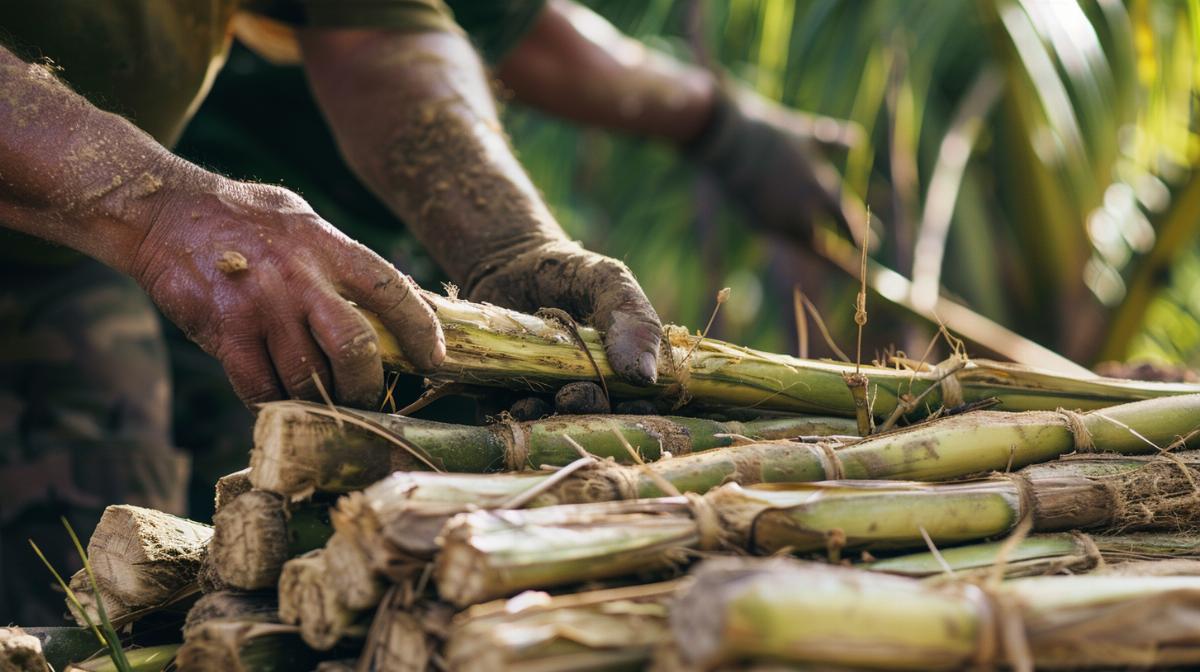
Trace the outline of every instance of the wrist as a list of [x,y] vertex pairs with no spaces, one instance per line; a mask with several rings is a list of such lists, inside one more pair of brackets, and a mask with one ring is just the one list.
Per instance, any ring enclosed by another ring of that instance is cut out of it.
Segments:
[[163,231],[199,217],[202,204],[208,200],[208,195],[221,193],[226,179],[195,166],[163,149],[121,175],[113,177],[115,187],[95,202],[85,216],[96,224],[104,227],[105,234],[94,236],[105,242],[101,249],[89,253],[118,270],[138,279],[147,247],[163,237]]

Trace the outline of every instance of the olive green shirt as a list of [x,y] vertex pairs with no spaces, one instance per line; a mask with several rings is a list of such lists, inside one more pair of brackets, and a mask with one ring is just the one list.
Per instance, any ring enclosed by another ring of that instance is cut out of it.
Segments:
[[260,13],[295,25],[341,27],[372,27],[419,30],[454,29],[452,16],[441,0],[39,0],[35,2],[0,0],[0,42],[26,59],[49,60],[59,69],[59,76],[99,107],[125,116],[167,146],[173,144],[207,92],[229,49],[233,16],[239,10]]
[[[52,62],[61,78],[99,108],[125,116],[167,147],[173,146],[209,90],[229,51],[234,14],[248,11],[292,26],[342,28],[381,28],[416,32],[458,30],[450,9],[440,0],[0,0],[0,43],[25,59]],[[544,4],[544,0],[452,0],[474,42],[493,63],[521,38]],[[0,258],[36,263],[61,263],[80,259],[74,252],[10,231],[0,231]]]

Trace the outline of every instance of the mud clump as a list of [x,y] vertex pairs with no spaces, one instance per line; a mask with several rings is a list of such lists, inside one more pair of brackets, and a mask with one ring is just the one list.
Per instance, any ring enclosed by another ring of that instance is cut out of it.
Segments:
[[617,403],[614,407],[614,412],[623,415],[657,415],[659,411],[656,406],[652,401],[642,399],[640,400],[630,400]]
[[611,406],[602,389],[598,384],[587,381],[579,381],[562,386],[555,396],[555,405],[558,413],[567,414],[606,414],[611,412]]
[[517,401],[509,408],[509,413],[516,421],[533,421],[543,418],[552,414],[554,410],[550,403],[544,399],[539,397],[527,397]]

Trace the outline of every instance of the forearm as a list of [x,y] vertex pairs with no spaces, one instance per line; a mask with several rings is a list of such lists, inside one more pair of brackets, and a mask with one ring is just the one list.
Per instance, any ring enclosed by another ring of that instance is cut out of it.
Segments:
[[57,80],[47,67],[26,63],[0,47],[0,224],[80,251],[126,272],[149,226],[174,187],[172,177],[184,163],[124,118],[101,111]]
[[550,114],[581,123],[682,144],[696,137],[709,119],[717,87],[716,79],[702,68],[676,60],[620,33],[603,18],[577,3],[566,0],[550,0],[526,36],[498,66],[497,75],[519,101]]
[[312,86],[344,154],[358,175],[412,230],[452,279],[468,289],[497,253],[507,256],[565,237],[512,152],[501,129],[484,72],[473,49],[464,37],[453,33],[400,34],[370,31],[306,31],[300,38]]

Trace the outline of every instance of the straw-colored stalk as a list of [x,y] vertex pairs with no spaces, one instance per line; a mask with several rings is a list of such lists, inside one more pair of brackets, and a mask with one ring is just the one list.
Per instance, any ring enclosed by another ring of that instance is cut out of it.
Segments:
[[537,670],[541,672],[575,672],[579,670],[643,669],[655,648],[670,637],[668,621],[668,603],[683,582],[673,581],[550,597],[544,593],[526,593],[510,600],[477,605],[455,617],[444,650],[446,668],[452,672],[515,672],[519,670]]
[[1006,578],[1067,573],[1078,573],[1127,564],[1158,563],[1166,559],[1179,559],[1193,562],[1200,557],[1200,535],[1182,532],[1176,533],[1090,534],[1074,532],[1035,534],[1021,540],[1014,546],[1003,541],[974,544],[883,559],[858,565],[864,569],[914,577],[936,576],[949,572],[960,578],[974,578],[990,576],[998,565]]
[[[150,509],[128,505],[114,505],[106,508],[90,539],[87,551],[100,594],[95,594],[83,569],[71,578],[70,585],[92,622],[100,622],[95,600],[103,599],[107,615],[115,627],[125,624],[145,614],[194,595],[199,591],[197,577],[213,530],[209,526]],[[77,622],[83,627],[87,622],[68,600],[67,604]]]
[[288,559],[324,545],[332,533],[328,506],[313,501],[290,505],[280,495],[258,490],[249,490],[224,506],[214,516],[214,532],[209,546],[208,559],[222,585],[243,590],[254,590],[275,587],[283,564]]
[[364,613],[359,610],[350,609],[338,599],[336,592],[330,584],[331,570],[326,564],[323,550],[319,549],[287,561],[284,565],[279,581],[279,616],[281,621],[290,625],[298,625],[302,640],[313,648],[322,651],[330,650],[343,638],[362,638],[366,633],[366,627],[363,623]]
[[1150,458],[1092,456],[1027,467],[1018,474],[950,484],[885,481],[846,481],[749,487],[727,484],[704,495],[563,506],[526,510],[481,511],[458,515],[445,526],[434,571],[441,597],[462,606],[532,588],[543,588],[664,568],[697,551],[731,549],[755,553],[828,551],[832,556],[851,548],[882,549],[921,546],[926,537],[940,546],[1003,535],[1028,516],[1035,532],[1103,528],[1125,531],[1141,529],[1185,529],[1200,522],[1200,500],[1195,465],[1200,458],[1189,452],[1166,457]]
[[711,669],[749,659],[858,668],[927,670],[986,669],[1003,664],[1019,670],[1099,667],[1110,668],[1200,665],[1200,635],[1195,625],[1200,615],[1200,577],[1055,576],[1016,579],[985,589],[971,583],[933,584],[913,579],[833,566],[780,559],[764,560],[724,558],[703,563],[671,609],[674,656],[687,670]]
[[430,558],[436,550],[436,537],[447,519],[468,509],[533,507],[665,496],[667,482],[678,491],[700,493],[727,482],[744,484],[852,479],[892,479],[939,480],[1020,467],[1055,457],[1078,447],[1131,454],[1154,451],[1156,445],[1186,445],[1179,437],[1190,433],[1200,415],[1200,394],[1132,403],[1084,415],[1047,412],[979,412],[947,417],[842,446],[833,444],[763,443],[721,448],[652,463],[642,467],[599,461],[563,472],[504,474],[487,476],[400,471],[360,492],[342,498],[333,516],[335,527],[344,534],[355,536],[368,561],[381,571]]
[[643,416],[559,416],[531,422],[500,422],[486,426],[451,425],[399,416],[288,401],[263,405],[256,421],[250,477],[255,487],[299,499],[315,491],[346,492],[361,489],[398,470],[422,470],[434,467],[445,471],[478,473],[565,465],[580,456],[563,435],[569,436],[592,454],[627,462],[631,459],[613,428],[649,462],[666,454],[678,455],[732,445],[738,435],[765,440],[803,436],[853,433],[853,422],[835,418],[785,418],[739,422],[720,422],[698,418]]
[[1200,560],[1191,558],[1169,558],[1165,559],[1141,560],[1132,560],[1115,564],[1107,564],[1096,569],[1091,573],[1095,575],[1126,576],[1200,576]]
[[317,662],[330,656],[316,652],[300,640],[300,630],[293,625],[282,625],[278,619],[275,595],[268,593],[247,593],[223,592],[206,595],[193,606],[184,625],[184,643],[176,660],[181,672],[283,672],[295,670],[311,670]]
[[361,672],[424,672],[431,668],[431,661],[446,633],[453,611],[449,605],[433,601],[419,600],[410,604],[403,591],[398,587],[393,587],[381,602],[374,616],[357,668]]
[[226,475],[218,479],[215,487],[214,512],[218,512],[227,505],[235,500],[240,496],[253,488],[249,478],[250,471],[248,467]]
[[[439,382],[457,382],[540,391],[554,390],[567,382],[596,379],[593,359],[615,397],[656,397],[678,405],[689,402],[696,406],[722,408],[751,408],[854,417],[855,403],[844,377],[859,370],[855,365],[801,359],[763,352],[689,334],[683,327],[666,327],[659,359],[658,383],[649,387],[624,384],[609,367],[598,332],[582,326],[578,331],[592,357],[585,355],[569,329],[557,322],[488,305],[476,304],[426,293],[443,326],[448,351],[444,364],[428,377]],[[1093,409],[1141,399],[1200,392],[1200,386],[1092,378],[1083,379],[994,362],[977,361],[911,371],[885,367],[863,366],[874,415],[890,416],[905,395],[919,395],[932,386],[939,387],[911,411],[916,417],[941,406],[996,397],[1004,410]],[[419,373],[404,358],[397,343],[374,318],[385,366],[407,373]],[[939,384],[951,370],[954,380],[949,386]]]
[[0,631],[0,670],[7,672],[50,672],[50,667],[44,657],[40,639],[16,627],[2,627]]
[[181,672],[286,672],[313,668],[325,656],[313,650],[301,641],[298,628],[278,623],[276,599],[268,593],[221,592],[207,595],[199,600],[189,613],[184,628],[184,644],[179,650],[176,662]]

